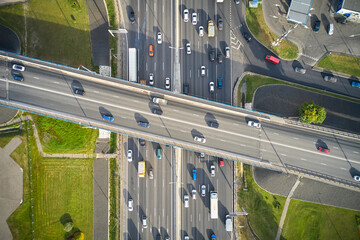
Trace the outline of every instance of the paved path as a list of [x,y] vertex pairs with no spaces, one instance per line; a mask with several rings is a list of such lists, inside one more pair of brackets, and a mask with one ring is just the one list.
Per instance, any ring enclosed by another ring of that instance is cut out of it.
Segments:
[[21,138],[15,137],[3,148],[5,149],[0,148],[0,213],[0,227],[1,239],[6,240],[12,239],[12,235],[8,226],[6,219],[19,207],[22,202],[23,192],[23,172],[21,168],[9,155],[21,144]]

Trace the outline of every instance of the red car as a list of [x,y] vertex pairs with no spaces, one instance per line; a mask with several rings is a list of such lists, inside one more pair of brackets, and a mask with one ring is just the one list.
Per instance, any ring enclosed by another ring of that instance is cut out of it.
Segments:
[[320,152],[329,153],[330,153],[330,149],[322,147],[318,147],[318,149]]
[[224,160],[221,158],[219,158],[219,165],[220,167],[224,166]]

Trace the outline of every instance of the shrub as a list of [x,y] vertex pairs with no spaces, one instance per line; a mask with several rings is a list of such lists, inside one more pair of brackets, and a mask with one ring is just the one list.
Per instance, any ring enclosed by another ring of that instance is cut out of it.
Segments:
[[315,104],[316,103],[310,102],[306,102],[304,103],[303,103],[299,111],[299,113],[300,121],[307,124],[315,123],[316,124],[322,124],[326,117],[326,112],[324,108]]
[[72,230],[73,226],[73,222],[68,222],[64,225],[64,229],[66,232],[70,232]]

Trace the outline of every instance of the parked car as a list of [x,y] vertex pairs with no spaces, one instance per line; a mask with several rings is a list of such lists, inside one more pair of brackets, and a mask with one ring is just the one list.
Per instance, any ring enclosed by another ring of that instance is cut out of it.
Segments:
[[75,90],[74,88],[74,92],[75,94],[83,96],[85,93],[85,91],[81,89],[76,88]]
[[210,82],[209,85],[209,89],[210,93],[213,93],[214,91],[214,84],[215,86],[214,82]]
[[203,37],[204,33],[204,27],[203,26],[199,26],[199,36],[202,37]]
[[24,81],[24,78],[22,76],[14,74],[13,77],[14,80],[19,81]]
[[131,24],[135,23],[135,15],[134,11],[131,11],[130,14],[129,18],[131,23],[133,23]]
[[337,18],[336,21],[339,23],[343,24],[347,24],[348,22],[346,18],[340,17],[341,18]]
[[360,88],[360,82],[354,81],[352,81],[351,84],[351,86],[356,88]]
[[188,55],[192,54],[191,53],[191,45],[192,44],[188,43],[186,45],[186,50]]
[[192,15],[192,24],[195,25],[197,24],[197,13],[194,12]]
[[313,29],[315,33],[319,32],[320,28],[321,22],[322,21],[319,20],[315,21],[314,28],[315,29]]
[[157,42],[158,44],[162,44],[162,33],[160,32],[158,32],[157,37]]
[[222,88],[222,79],[223,78],[219,77],[217,83],[217,88],[220,89]]
[[319,152],[330,153],[330,149],[329,149],[325,147],[318,147],[318,150],[321,151]]
[[170,79],[168,76],[165,80],[165,88],[169,90],[170,88]]
[[328,33],[329,35],[333,35],[334,31],[334,27],[332,23],[330,25],[329,23],[328,29]]
[[154,48],[152,44],[149,44],[149,56],[152,56],[150,57],[154,56]]
[[250,33],[244,32],[242,33],[244,34],[242,34],[244,38],[247,42],[250,42],[252,38],[251,37],[249,34]]
[[205,66],[201,66],[200,73],[201,76],[206,76],[206,67]]
[[201,187],[201,196],[204,197],[206,196],[206,186],[203,184]]
[[305,74],[306,72],[306,70],[304,68],[300,67],[295,67],[294,71],[295,69],[295,72],[302,74]]
[[261,124],[257,122],[252,121],[248,121],[248,126],[258,128],[258,129],[261,128]]
[[112,116],[108,114],[102,114],[102,118],[108,121],[114,121],[114,120],[113,116]]
[[326,75],[325,77],[324,75],[324,81],[328,82],[335,83],[337,82],[337,78],[335,77]]
[[148,128],[150,127],[150,124],[147,122],[142,121],[138,121],[138,125],[143,127]]
[[128,149],[127,154],[127,158],[128,162],[132,162],[132,150],[130,149]]
[[206,138],[197,136],[195,136],[194,138],[194,142],[195,141],[202,143],[206,143]]
[[25,67],[21,65],[17,64],[13,64],[12,69],[18,71],[23,71],[21,72],[25,71]]
[[149,76],[149,83],[150,85],[154,85],[154,77],[153,73],[150,73]]
[[185,9],[184,12],[184,22],[188,22],[189,18],[189,13],[188,9]]

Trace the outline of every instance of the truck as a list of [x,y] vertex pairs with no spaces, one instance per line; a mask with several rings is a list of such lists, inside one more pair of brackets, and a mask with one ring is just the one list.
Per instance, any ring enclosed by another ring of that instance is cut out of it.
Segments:
[[214,22],[211,20],[209,20],[208,23],[208,37],[214,37],[215,35],[215,31]]
[[226,215],[225,223],[226,231],[232,231],[232,220],[230,216],[231,215]]
[[210,191],[210,215],[211,219],[217,219],[218,217],[218,199],[217,192],[212,191],[211,193]]
[[162,98],[157,97],[153,97],[152,102],[153,100],[153,103],[161,105],[167,105],[167,100],[166,100]]
[[145,177],[145,161],[139,161],[138,164],[138,172],[139,178],[141,178]]
[[136,48],[129,48],[128,53],[128,60],[129,58],[128,66],[129,70],[128,75],[129,76],[128,80],[132,82],[137,82],[137,53]]
[[215,2],[220,3],[224,2],[224,0],[218,0]]

